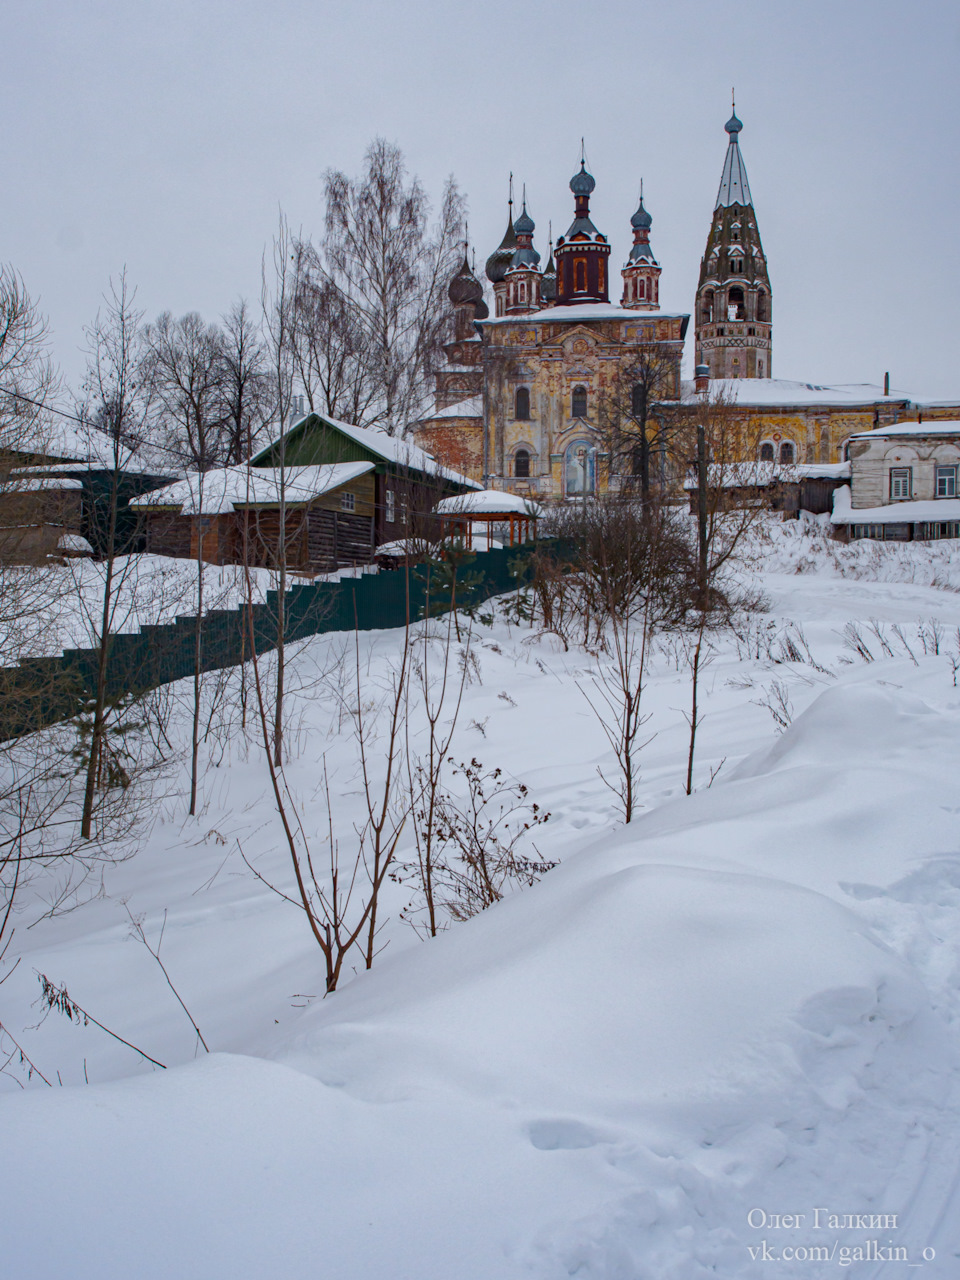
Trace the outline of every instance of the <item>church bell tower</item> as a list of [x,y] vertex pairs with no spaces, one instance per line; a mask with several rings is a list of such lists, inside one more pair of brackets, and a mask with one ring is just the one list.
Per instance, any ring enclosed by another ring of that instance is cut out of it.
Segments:
[[734,112],[725,127],[729,140],[721,181],[699,277],[695,313],[696,364],[708,366],[711,378],[772,378],[772,322],[771,289],[746,172],[738,141],[743,125]]

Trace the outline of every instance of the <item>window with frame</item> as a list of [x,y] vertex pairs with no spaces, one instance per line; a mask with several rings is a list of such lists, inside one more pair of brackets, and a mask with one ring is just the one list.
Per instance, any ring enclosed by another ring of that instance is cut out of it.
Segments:
[[528,388],[524,387],[520,387],[516,389],[515,402],[515,418],[518,420],[529,420],[530,416],[530,393]]
[[385,496],[385,517],[386,523],[395,523],[396,517],[396,500],[393,490],[387,490]]
[[957,496],[957,465],[936,465],[936,483],[935,492],[937,498],[953,498]]
[[779,459],[780,463],[784,465],[792,465],[795,461],[795,448],[793,442],[785,441],[780,444]]
[[574,288],[575,292],[585,292],[587,287],[587,264],[585,258],[576,258],[574,261]]
[[528,450],[522,448],[517,450],[514,456],[514,473],[516,478],[529,478],[530,474],[530,454]]
[[890,500],[905,500],[911,498],[912,488],[912,468],[906,467],[895,467],[890,470]]
[[644,415],[646,399],[646,389],[642,383],[638,383],[633,385],[631,392],[631,411],[633,416],[641,419]]
[[578,385],[573,388],[572,397],[572,416],[575,418],[585,418],[587,413],[587,390],[585,386]]
[[759,454],[759,460],[763,462],[771,462],[775,461],[775,452],[773,442],[766,441],[761,444]]
[[354,493],[344,491],[341,495],[340,505],[343,512],[354,512],[356,508],[356,498]]

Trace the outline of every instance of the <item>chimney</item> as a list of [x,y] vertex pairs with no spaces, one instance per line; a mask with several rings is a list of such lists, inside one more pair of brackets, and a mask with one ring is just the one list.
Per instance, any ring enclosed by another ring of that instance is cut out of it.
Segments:
[[890,376],[889,372],[885,372],[884,377],[884,396],[889,396],[890,392]]
[[705,364],[699,364],[694,369],[695,390],[697,394],[703,394],[708,391],[710,378],[709,370],[709,366]]

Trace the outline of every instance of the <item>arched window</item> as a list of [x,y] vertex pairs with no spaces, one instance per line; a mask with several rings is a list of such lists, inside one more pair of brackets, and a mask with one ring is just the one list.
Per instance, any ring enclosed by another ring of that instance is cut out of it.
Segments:
[[790,465],[794,463],[795,459],[795,451],[793,443],[788,441],[783,441],[780,446],[780,463],[784,465]]
[[514,473],[516,478],[529,478],[530,474],[530,454],[528,450],[522,448],[517,450],[514,456]]
[[761,462],[773,462],[775,459],[774,443],[767,441],[762,443],[760,447],[759,458]]
[[519,387],[516,392],[515,403],[515,418],[518,420],[529,420],[530,416],[530,393],[528,388],[524,387]]
[[637,297],[642,300],[646,298],[646,281],[642,277],[637,283]]
[[604,276],[605,266],[604,261],[601,257],[598,262],[598,291],[602,293],[605,289],[605,280]]
[[575,292],[586,292],[587,284],[587,267],[585,258],[577,258],[574,262],[574,288]]
[[631,410],[634,417],[643,418],[644,414],[646,399],[646,389],[642,383],[632,385],[631,394]]
[[730,320],[741,320],[745,318],[743,289],[739,287],[732,287],[728,292],[728,314],[727,318]]
[[496,299],[496,315],[499,317],[504,314],[504,301],[502,295],[498,295]]
[[704,292],[702,303],[701,318],[702,322],[712,322],[713,318],[714,302],[714,291],[711,289]]
[[768,317],[767,308],[767,295],[765,291],[761,289],[758,293],[757,298],[757,321],[766,321]]
[[520,282],[518,287],[519,293],[519,298],[520,302],[525,303],[527,299],[527,286],[525,282]]
[[572,397],[572,416],[575,418],[585,418],[587,414],[587,388],[582,385],[578,385],[573,388]]

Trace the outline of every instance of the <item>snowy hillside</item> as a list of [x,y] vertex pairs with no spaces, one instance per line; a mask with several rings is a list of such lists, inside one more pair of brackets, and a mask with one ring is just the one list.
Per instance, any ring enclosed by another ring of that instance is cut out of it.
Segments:
[[[710,641],[692,795],[685,794],[690,676],[676,641],[661,641],[646,692],[639,817],[624,827],[609,787],[610,750],[592,705],[599,657],[501,617],[477,625],[451,754],[521,781],[549,820],[526,834],[527,855],[560,865],[477,916],[426,940],[402,918],[410,883],[389,884],[380,954],[368,974],[356,952],[341,987],[325,999],[322,959],[296,901],[293,874],[256,738],[232,728],[207,742],[200,816],[186,817],[179,777],[164,775],[137,852],[82,888],[75,911],[39,919],[55,885],[37,880],[23,902],[11,952],[23,957],[0,988],[0,1017],[51,1087],[13,1059],[0,1077],[4,1272],[29,1280],[308,1280],[560,1280],[686,1280],[833,1275],[955,1277],[960,1271],[960,580],[956,544],[837,547],[817,525],[771,525],[756,539],[754,572],[770,607]],[[387,688],[401,638],[385,633],[314,638],[292,659],[295,717],[286,780],[308,840],[321,847],[330,823],[346,849],[363,819],[361,782],[338,671],[361,670],[361,702]],[[110,1029],[167,1067],[163,1071],[99,1029],[40,1009],[41,972]],[[211,1049],[208,1055],[131,919],[160,951],[167,973]],[[187,693],[172,725],[189,741]],[[412,834],[405,828],[399,855],[413,858]]]

